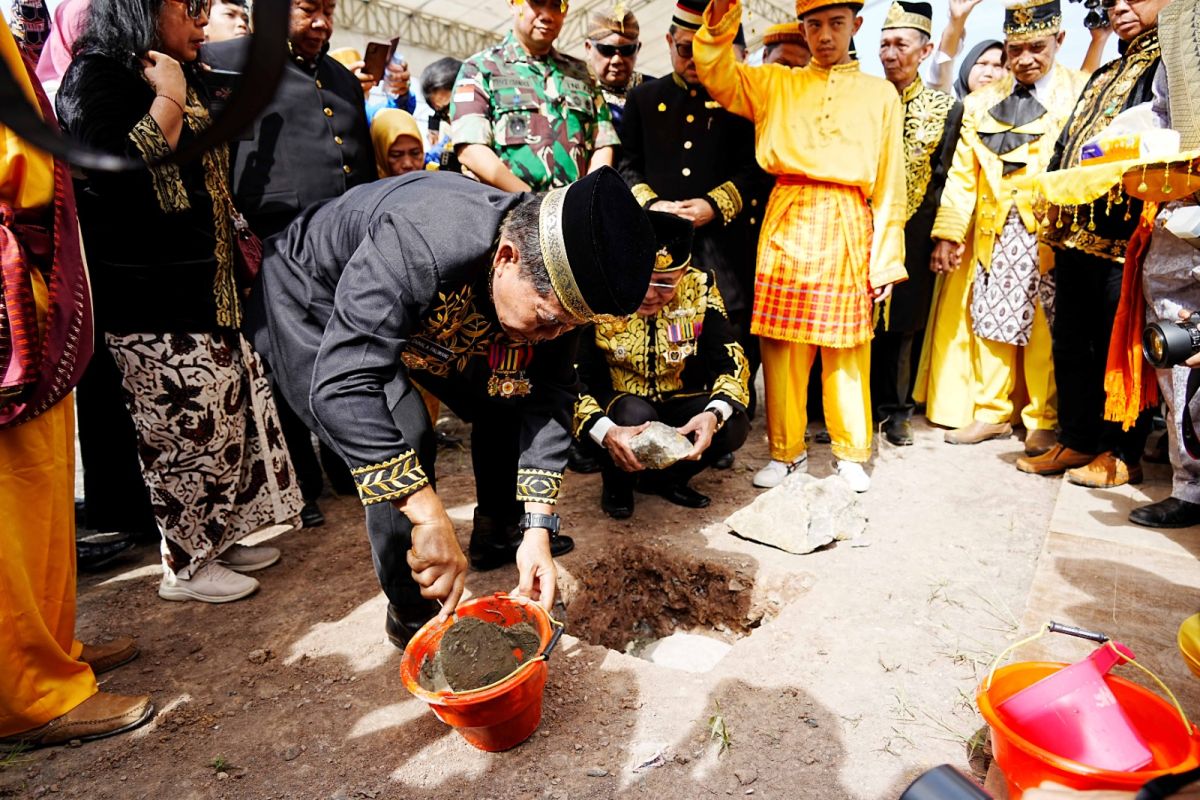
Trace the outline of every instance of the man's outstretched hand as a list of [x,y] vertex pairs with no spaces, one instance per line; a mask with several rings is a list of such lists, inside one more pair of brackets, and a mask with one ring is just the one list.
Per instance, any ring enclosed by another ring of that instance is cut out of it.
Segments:
[[512,593],[530,598],[549,611],[553,605],[556,593],[557,569],[550,552],[550,533],[544,529],[534,528],[525,532],[523,540],[516,553],[516,563],[519,573],[519,585]]

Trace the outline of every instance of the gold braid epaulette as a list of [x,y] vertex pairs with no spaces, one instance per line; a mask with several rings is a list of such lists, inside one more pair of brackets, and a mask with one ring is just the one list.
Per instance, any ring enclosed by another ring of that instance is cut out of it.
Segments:
[[713,200],[721,214],[724,224],[728,225],[741,213],[743,206],[742,198],[738,189],[731,181],[726,181],[707,193],[707,196]]

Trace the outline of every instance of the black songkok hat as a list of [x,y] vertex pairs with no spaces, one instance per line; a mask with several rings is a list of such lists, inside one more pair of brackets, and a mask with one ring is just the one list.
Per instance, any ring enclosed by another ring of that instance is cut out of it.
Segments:
[[563,307],[576,322],[585,323],[608,317],[623,317],[634,313],[644,298],[654,264],[657,246],[653,227],[624,181],[612,167],[603,167],[568,186],[550,191],[544,198],[539,217],[542,254],[555,294]]
[[647,213],[654,229],[657,247],[653,272],[671,272],[688,267],[691,262],[694,226],[690,221],[666,212],[648,211]]
[[709,0],[678,0],[672,19],[672,23],[680,28],[694,31],[699,29],[703,23],[703,15]]
[[1057,34],[1061,29],[1062,16],[1059,0],[1025,0],[1027,1],[1010,4],[1006,11],[1004,26],[1005,39],[1009,42],[1022,42]]

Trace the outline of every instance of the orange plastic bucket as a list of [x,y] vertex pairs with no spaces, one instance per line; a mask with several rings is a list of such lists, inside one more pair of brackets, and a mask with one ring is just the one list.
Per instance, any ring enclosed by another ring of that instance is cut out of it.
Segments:
[[548,672],[547,659],[564,631],[562,624],[552,619],[542,607],[526,598],[498,593],[465,602],[458,607],[454,618],[469,616],[508,627],[523,622],[530,623],[538,633],[540,645],[537,657],[524,663],[502,680],[475,690],[463,692],[430,692],[420,685],[418,678],[422,664],[437,653],[443,635],[453,625],[454,617],[438,623],[430,621],[415,634],[404,651],[400,668],[402,682],[408,691],[428,704],[438,718],[457,730],[466,740],[479,749],[492,752],[507,750],[526,740],[536,729],[541,719],[543,692]]
[[1049,780],[1077,790],[1121,790],[1135,792],[1147,781],[1168,773],[1179,772],[1200,766],[1200,734],[1195,725],[1184,721],[1175,707],[1147,689],[1117,676],[1105,675],[1104,680],[1134,728],[1145,741],[1153,756],[1149,765],[1137,771],[1120,772],[1096,768],[1063,757],[1033,744],[1010,725],[996,710],[999,705],[1020,691],[1068,666],[1058,662],[1021,662],[995,670],[989,686],[986,681],[977,694],[977,704],[991,731],[994,757],[1007,782],[1010,800],[1019,800],[1025,791]]

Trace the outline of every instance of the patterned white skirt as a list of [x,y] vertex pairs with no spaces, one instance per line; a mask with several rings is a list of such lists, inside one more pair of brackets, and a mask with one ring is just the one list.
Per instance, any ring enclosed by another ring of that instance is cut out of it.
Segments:
[[164,564],[185,580],[239,539],[267,525],[292,522],[303,504],[261,360],[241,334],[230,332],[213,334],[190,333],[106,335],[106,341],[123,376],[126,403],[132,415],[138,438],[139,458],[163,541]]
[[1004,227],[994,247],[990,268],[985,270],[977,261],[971,301],[971,315],[975,334],[983,339],[1022,346],[1028,344],[1037,305],[1041,304],[1049,322],[1053,325],[1055,283],[1053,270],[1041,275],[1037,235],[1027,231],[1015,206],[1010,211]]

